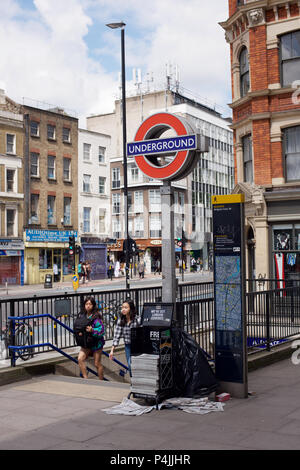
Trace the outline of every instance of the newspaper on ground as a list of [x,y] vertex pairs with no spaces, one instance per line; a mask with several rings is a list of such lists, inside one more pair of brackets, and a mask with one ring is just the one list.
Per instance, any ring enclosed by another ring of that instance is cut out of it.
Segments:
[[[210,401],[207,397],[203,398],[193,398],[179,397],[165,400],[158,405],[159,410],[163,408],[172,409],[178,409],[188,413],[201,414],[201,415],[213,412],[224,411],[224,403]],[[151,412],[152,410],[156,408],[156,405],[146,406],[142,406],[125,397],[121,403],[110,408],[103,409],[103,411],[108,414],[118,414],[136,416]]]

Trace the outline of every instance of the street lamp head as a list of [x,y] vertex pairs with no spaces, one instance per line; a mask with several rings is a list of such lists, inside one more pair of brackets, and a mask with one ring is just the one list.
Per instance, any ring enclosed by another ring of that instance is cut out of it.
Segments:
[[117,22],[119,23],[114,23],[106,24],[106,26],[112,29],[116,29],[125,27],[127,25],[123,22]]

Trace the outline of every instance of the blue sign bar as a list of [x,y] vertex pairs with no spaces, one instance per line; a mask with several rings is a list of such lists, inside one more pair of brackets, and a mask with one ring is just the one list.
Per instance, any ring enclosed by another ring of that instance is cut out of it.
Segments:
[[193,135],[188,135],[162,139],[156,139],[140,141],[132,142],[127,144],[127,156],[150,155],[182,151],[193,150],[197,148],[197,139],[195,134]]
[[64,231],[58,230],[47,230],[31,229],[27,229],[25,232],[26,241],[29,242],[64,242],[64,243],[69,241],[69,236],[74,235],[76,240],[78,235],[76,230],[68,230]]

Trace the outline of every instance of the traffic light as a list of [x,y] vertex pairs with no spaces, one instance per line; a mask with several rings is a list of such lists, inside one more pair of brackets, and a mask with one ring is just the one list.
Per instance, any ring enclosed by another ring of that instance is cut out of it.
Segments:
[[178,247],[182,247],[182,238],[181,237],[177,237],[176,243]]
[[72,255],[74,254],[75,246],[75,236],[69,236],[69,254]]
[[125,255],[127,251],[128,248],[128,255],[131,256],[136,254],[137,252],[137,250],[136,241],[129,237],[127,241],[127,239],[124,240],[123,245],[123,251]]
[[78,255],[80,255],[81,251],[81,247],[79,245],[75,245],[75,253]]

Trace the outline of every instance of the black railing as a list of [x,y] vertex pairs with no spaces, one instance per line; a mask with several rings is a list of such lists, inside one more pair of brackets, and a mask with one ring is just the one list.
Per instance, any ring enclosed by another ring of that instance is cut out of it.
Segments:
[[[122,303],[128,296],[126,289],[122,290],[98,291],[93,289],[87,293],[78,293],[74,292],[70,293],[28,297],[20,298],[11,298],[0,301],[0,357],[3,359],[8,358],[8,350],[5,346],[9,330],[8,317],[27,316],[43,314],[49,314],[56,317],[69,328],[61,328],[59,324],[56,325],[46,317],[36,317],[25,322],[32,335],[33,344],[43,345],[49,342],[61,349],[71,348],[76,346],[73,334],[68,330],[73,328],[74,319],[77,317],[85,298],[89,295],[93,295],[100,308],[104,306],[112,306],[107,310],[103,310],[103,319],[106,329],[106,341],[112,340],[114,331],[115,322],[115,316],[112,312],[119,313],[119,308]],[[178,286],[178,299],[189,300],[197,298],[206,298],[213,295],[213,282],[199,284],[183,284]],[[134,289],[130,289],[130,297],[135,303],[138,315],[142,312],[143,306],[145,302],[157,302],[161,301],[162,295],[162,287],[148,287],[150,288]],[[67,300],[70,311],[61,313],[56,308],[57,302]],[[50,351],[49,346],[39,346],[34,349],[34,354],[38,354]]]
[[[274,289],[262,289],[261,280],[254,280],[254,289],[247,289],[245,306],[246,313],[248,351],[250,353],[263,347],[269,350],[278,343],[300,333],[300,285],[295,285],[281,289],[276,288],[277,280],[265,280],[271,285],[275,285]],[[87,295],[92,294],[98,303],[107,305],[112,304],[117,307],[127,296],[126,289],[116,291],[91,291],[87,293],[67,293],[63,295],[49,295],[41,297],[15,298],[0,301],[1,350],[7,333],[8,316],[29,316],[33,314],[47,314],[54,315],[69,328],[73,330],[73,323]],[[184,284],[179,286],[176,307],[176,317],[179,324],[183,329],[193,336],[210,357],[214,359],[214,305],[213,282],[197,284]],[[50,342],[61,349],[65,349],[76,346],[73,335],[65,328],[55,327],[53,323],[42,317],[26,321],[27,330],[33,335],[32,344],[42,344]],[[141,289],[130,289],[130,296],[136,304],[139,316],[145,302],[157,302],[161,300],[162,292],[162,287],[150,287]],[[61,315],[57,312],[55,307],[56,301],[68,299],[70,303],[70,313]],[[106,327],[106,341],[112,340],[114,331],[115,319],[111,322],[105,314],[104,319]],[[34,354],[45,352],[49,350],[45,345],[34,349]]]

